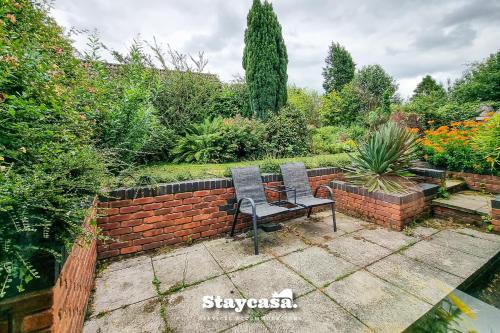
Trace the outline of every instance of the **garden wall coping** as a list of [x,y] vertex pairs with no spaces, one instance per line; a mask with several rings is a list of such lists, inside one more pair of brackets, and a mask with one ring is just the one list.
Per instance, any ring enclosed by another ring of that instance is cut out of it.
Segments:
[[[212,179],[208,179],[181,181],[169,183],[163,183],[155,185],[142,186],[127,188],[119,188],[108,193],[108,195],[99,197],[101,202],[106,202],[147,197],[151,197],[169,194],[174,194],[188,192],[226,188],[230,188],[233,187],[232,178],[214,178]],[[342,169],[335,167],[326,167],[322,168],[307,169],[308,177],[314,177],[333,174],[342,173]],[[273,173],[262,173],[262,179],[264,183],[282,181],[281,174]]]
[[491,205],[493,209],[500,209],[500,194],[496,194],[498,195],[493,199],[491,201]]
[[412,192],[408,193],[386,193],[379,191],[370,192],[365,188],[355,185],[349,183],[344,181],[332,181],[331,183],[333,188],[351,193],[369,197],[386,202],[396,204],[403,204],[411,202],[421,197],[425,197],[436,194],[439,190],[439,186],[434,184],[422,183],[416,185],[416,190]]
[[417,175],[425,177],[442,179],[446,178],[446,171],[444,170],[428,168],[420,167],[415,167],[410,169],[410,172],[417,174]]

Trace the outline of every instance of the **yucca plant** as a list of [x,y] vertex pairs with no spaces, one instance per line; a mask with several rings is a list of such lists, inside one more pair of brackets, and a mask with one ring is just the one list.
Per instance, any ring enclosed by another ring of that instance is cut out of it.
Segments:
[[367,141],[360,144],[357,149],[357,154],[350,155],[352,166],[347,170],[349,171],[346,175],[347,179],[354,184],[366,187],[370,192],[380,190],[386,192],[407,192],[413,184],[409,178],[411,175],[408,170],[414,160],[416,159],[418,146],[417,137],[415,134],[393,122],[388,122],[380,127],[377,131],[372,134]]
[[178,141],[172,152],[175,163],[182,162],[198,162],[203,163],[214,162],[220,154],[220,148],[221,149],[217,143],[221,136],[221,127],[223,122],[223,118],[217,118],[211,119],[207,118],[201,123],[193,125],[187,129],[187,134]]

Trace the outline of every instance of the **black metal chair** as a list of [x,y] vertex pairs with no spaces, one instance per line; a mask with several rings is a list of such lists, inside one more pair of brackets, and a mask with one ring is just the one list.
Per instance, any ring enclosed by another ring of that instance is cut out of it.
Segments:
[[[234,217],[230,235],[233,236],[234,234],[236,224],[239,213],[250,215],[252,216],[254,243],[255,255],[259,254],[258,247],[257,220],[263,218],[283,213],[289,212],[290,209],[268,203],[263,185],[259,167],[257,166],[248,166],[250,167],[234,168],[231,169],[233,182],[235,189],[237,202],[237,206]],[[289,191],[293,191],[291,188]]]
[[[296,163],[291,163],[280,165],[281,172],[284,184],[287,187],[295,189],[295,196],[294,201],[298,205],[308,209],[307,217],[309,218],[313,207],[324,205],[331,205],[334,232],[337,232],[335,213],[335,202],[332,188],[326,185],[322,185],[318,187],[313,195],[304,163],[298,162]],[[320,188],[326,189],[329,193],[329,199],[321,198],[317,198],[316,196]]]

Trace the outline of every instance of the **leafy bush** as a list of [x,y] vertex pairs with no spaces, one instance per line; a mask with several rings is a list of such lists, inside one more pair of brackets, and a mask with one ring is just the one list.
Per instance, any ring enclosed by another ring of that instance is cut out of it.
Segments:
[[472,64],[461,79],[457,81],[452,90],[452,99],[460,103],[479,101],[500,101],[500,89],[498,88],[500,85],[500,51],[495,52],[497,53],[491,55],[481,63]]
[[342,152],[351,152],[355,150],[356,146],[356,140],[361,136],[356,132],[359,127],[362,131],[363,127],[353,126],[349,128],[330,126],[322,127],[313,131],[312,138],[312,152],[315,154],[334,154]]
[[366,112],[367,108],[367,104],[363,99],[360,91],[353,81],[344,86],[339,93],[333,91],[322,97],[319,111],[323,125],[331,125],[335,126],[342,125],[349,125],[355,122],[359,116]]
[[271,118],[267,124],[267,139],[270,145],[270,152],[276,157],[301,156],[309,153],[311,144],[310,133],[307,127],[306,117],[300,111],[290,106],[280,109],[279,113]]
[[219,117],[211,120],[209,118],[205,119],[203,123],[195,124],[188,128],[187,133],[184,137],[180,138],[173,150],[174,162],[216,163],[248,159],[256,159],[263,155],[267,146],[265,140],[265,126],[259,121],[246,119],[239,116],[235,118],[227,119],[223,119]]
[[213,102],[210,106],[209,116],[214,117],[220,116],[227,118],[234,117],[238,115],[248,118],[252,118],[252,113],[250,104],[248,87],[244,81],[238,81],[240,82],[235,82],[223,84],[221,91],[215,95]]
[[304,114],[308,124],[316,127],[320,126],[319,108],[320,102],[320,97],[316,91],[295,87],[288,87],[288,103],[294,108],[298,110]]
[[393,122],[388,122],[380,127],[366,142],[361,143],[358,147],[356,156],[351,154],[352,166],[346,176],[353,183],[359,185],[364,186],[370,191],[381,190],[387,192],[398,192],[405,191],[407,187],[410,183],[407,178],[409,168],[412,162],[416,159],[418,147],[416,134],[400,126]]
[[425,134],[421,141],[423,149],[424,158],[434,165],[456,171],[466,171],[478,173],[483,173],[498,174],[498,133],[498,129],[494,127],[498,124],[498,117],[491,122],[487,121],[467,121],[453,122],[448,126],[441,126],[437,129],[424,131]]
[[216,76],[197,72],[172,70],[162,75],[160,85],[153,99],[153,104],[158,111],[162,124],[179,134],[185,133],[186,129],[186,124],[198,123],[209,117],[211,112],[215,111],[215,104],[222,88],[222,84]]
[[[0,298],[24,290],[26,285],[40,275],[34,265],[33,256],[43,253],[61,259],[61,250],[64,246],[68,249],[77,236],[90,234],[82,227],[84,211],[105,180],[105,165],[103,156],[93,147],[91,139],[92,123],[86,117],[79,89],[87,82],[83,68],[78,60],[74,58],[71,45],[55,22],[47,14],[47,7],[39,3],[35,6],[28,0],[4,1],[0,9],[0,117],[0,250]],[[43,261],[39,266],[49,265]]]

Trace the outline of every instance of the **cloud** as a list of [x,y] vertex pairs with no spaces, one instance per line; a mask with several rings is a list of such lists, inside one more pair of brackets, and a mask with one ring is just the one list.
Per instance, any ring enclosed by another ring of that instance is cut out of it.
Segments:
[[[425,0],[419,1],[403,0],[370,1],[356,0],[273,0],[273,6],[281,23],[289,57],[288,75],[290,83],[322,91],[322,68],[331,41],[339,42],[350,51],[358,68],[370,64],[380,64],[401,83],[400,91],[403,96],[410,95],[420,78],[429,73],[444,82],[448,78],[455,79],[460,76],[467,63],[479,60],[500,49],[500,26],[497,22],[500,15],[500,3],[495,0]],[[203,50],[209,59],[208,70],[218,75],[224,80],[231,80],[234,74],[244,74],[241,59],[243,52],[247,13],[252,1],[202,0],[193,1],[153,0],[139,2],[132,0],[85,1],[55,0],[53,15],[59,23],[68,28],[74,27],[99,30],[102,41],[111,48],[123,52],[137,35],[150,41],[154,35],[162,45],[170,44],[173,48],[182,52],[196,53]],[[85,35],[75,36],[75,48],[85,49]]]

